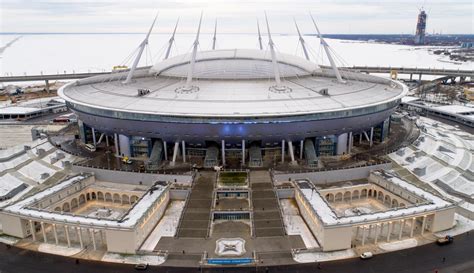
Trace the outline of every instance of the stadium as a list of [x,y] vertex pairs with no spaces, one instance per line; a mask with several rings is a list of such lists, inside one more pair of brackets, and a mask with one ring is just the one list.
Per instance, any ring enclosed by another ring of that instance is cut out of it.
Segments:
[[[64,86],[59,92],[69,108],[78,115],[82,141],[96,144],[98,131],[115,138],[117,156],[136,158],[146,158],[155,166],[167,161],[174,165],[179,157],[184,163],[189,156],[201,156],[205,167],[226,164],[226,157],[239,158],[238,166],[262,167],[266,151],[284,155],[286,150],[291,163],[295,163],[298,156],[310,165],[317,164],[319,156],[349,154],[356,135],[364,136],[371,144],[375,138],[382,142],[389,130],[389,118],[407,91],[406,86],[396,81],[337,68],[328,50],[331,67],[320,66],[306,58],[276,52],[269,32],[269,50],[257,49],[229,49],[197,51],[199,31],[192,52],[165,59],[150,67],[135,68],[106,75],[79,80]],[[327,46],[321,36],[322,46]]]

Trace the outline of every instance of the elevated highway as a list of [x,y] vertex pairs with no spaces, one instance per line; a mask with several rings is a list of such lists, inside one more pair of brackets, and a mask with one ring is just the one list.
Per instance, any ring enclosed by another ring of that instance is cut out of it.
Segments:
[[[452,77],[467,77],[474,78],[474,70],[446,69],[402,67],[390,67],[356,66],[351,67],[343,67],[343,69],[353,70],[366,73],[390,73],[395,71],[399,74],[422,75],[432,75]],[[110,74],[112,72],[88,72],[86,73],[75,73],[53,74],[22,75],[4,76],[0,77],[0,82],[16,82],[39,81],[62,80],[70,80],[79,79],[106,74]],[[143,67],[144,69],[149,67]],[[122,72],[127,70],[121,70]]]
[[384,67],[360,66],[355,66],[351,67],[346,67],[346,69],[356,70],[357,71],[367,73],[390,73],[395,72],[398,74],[406,74],[410,75],[411,80],[413,75],[419,75],[419,79],[421,79],[422,75],[445,76],[446,77],[457,77],[466,78],[468,77],[472,79],[474,78],[474,70],[448,69],[425,68],[411,67],[390,67],[392,66]]

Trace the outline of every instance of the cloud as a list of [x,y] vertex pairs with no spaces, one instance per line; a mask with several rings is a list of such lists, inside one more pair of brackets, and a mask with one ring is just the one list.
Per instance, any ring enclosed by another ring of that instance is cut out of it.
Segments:
[[[219,27],[222,32],[254,32],[256,17],[263,19],[263,11],[266,10],[275,32],[294,32],[291,18],[295,17],[306,31],[313,31],[307,14],[310,10],[317,18],[325,33],[413,33],[418,11],[424,1],[420,0],[403,0],[391,1],[369,0],[262,0],[258,1],[242,0],[154,0],[69,0],[2,0],[1,13],[1,32],[144,32],[159,9],[158,32],[170,32],[177,17],[181,17],[180,32],[194,32],[200,11],[204,10],[203,32],[212,32],[214,18],[219,18]],[[441,30],[445,33],[473,33],[473,7],[472,0],[431,0],[425,7],[428,13],[428,29]]]

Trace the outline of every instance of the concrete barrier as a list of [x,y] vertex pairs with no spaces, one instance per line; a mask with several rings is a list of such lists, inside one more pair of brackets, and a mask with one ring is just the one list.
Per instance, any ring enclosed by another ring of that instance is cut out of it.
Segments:
[[186,174],[163,174],[149,173],[129,172],[117,170],[100,169],[96,168],[74,165],[73,164],[72,169],[73,172],[82,173],[80,172],[89,173],[93,173],[97,180],[109,181],[119,183],[137,184],[152,185],[155,181],[182,182],[191,183],[193,178],[192,173]]
[[285,181],[300,179],[307,179],[311,181],[316,185],[329,183],[341,181],[345,181],[361,179],[368,178],[371,171],[376,170],[387,170],[391,168],[391,163],[384,163],[378,164],[370,165],[359,167],[339,169],[319,171],[309,172],[280,173],[275,172],[273,175],[275,180],[280,182]]

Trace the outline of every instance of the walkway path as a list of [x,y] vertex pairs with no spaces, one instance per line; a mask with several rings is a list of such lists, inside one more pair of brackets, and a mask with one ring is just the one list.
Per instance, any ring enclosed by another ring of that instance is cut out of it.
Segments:
[[252,201],[254,214],[253,215],[253,225],[255,232],[255,236],[260,237],[283,236],[285,235],[284,227],[277,198],[273,188],[270,175],[268,171],[252,171],[250,174],[250,186],[252,190]]
[[179,225],[177,235],[178,237],[201,238],[206,238],[209,225],[213,191],[215,182],[215,172],[201,172],[196,179],[196,182],[187,201],[181,221]]

